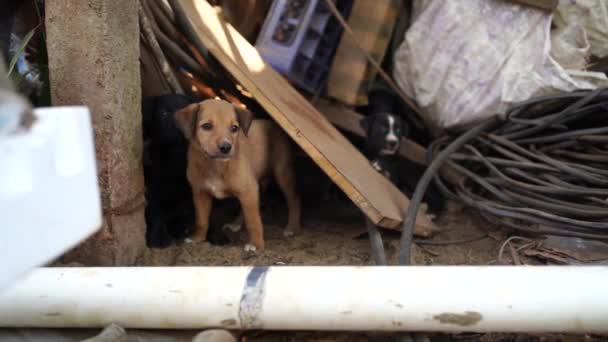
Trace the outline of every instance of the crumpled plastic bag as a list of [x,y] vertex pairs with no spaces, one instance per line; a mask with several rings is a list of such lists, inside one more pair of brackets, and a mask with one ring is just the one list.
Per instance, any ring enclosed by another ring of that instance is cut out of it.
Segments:
[[[423,112],[423,119],[433,130],[462,129],[493,116],[503,114],[511,104],[544,94],[595,88],[608,85],[608,80],[604,74],[564,69],[551,55],[551,29],[552,15],[544,11],[501,0],[417,0],[414,4],[414,13],[418,13],[403,42],[395,54],[393,76],[400,87],[417,101]],[[559,58],[562,62],[570,59],[562,52],[570,50],[562,48]],[[580,61],[582,55],[578,53],[572,60]],[[561,38],[565,45],[570,40]]]
[[571,25],[579,25],[585,28],[590,44],[592,54],[598,57],[603,57],[608,55],[608,1],[604,0],[560,0],[554,19],[554,23],[559,29]]
[[581,70],[585,68],[590,58],[591,52],[591,46],[585,28],[578,24],[570,24],[564,27],[559,28],[552,33],[551,38],[551,55],[555,60],[559,64],[565,69],[572,70]]

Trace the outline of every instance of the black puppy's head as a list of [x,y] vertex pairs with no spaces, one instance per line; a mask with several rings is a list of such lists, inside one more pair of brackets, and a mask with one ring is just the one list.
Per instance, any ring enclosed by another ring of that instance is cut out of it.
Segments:
[[368,153],[378,156],[385,156],[394,155],[398,152],[400,145],[400,139],[407,136],[409,132],[409,126],[399,117],[390,113],[377,113],[363,118],[360,123],[367,135],[366,142],[366,148]]
[[195,102],[194,100],[182,95],[171,94],[147,98],[142,101],[143,128],[144,134],[144,139],[148,139],[157,144],[172,144],[185,142],[183,135],[177,126],[174,117],[174,113],[183,108]]

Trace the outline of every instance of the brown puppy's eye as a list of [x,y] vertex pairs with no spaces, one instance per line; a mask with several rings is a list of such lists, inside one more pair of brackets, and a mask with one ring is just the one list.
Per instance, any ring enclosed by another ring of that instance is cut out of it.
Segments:
[[201,128],[204,130],[208,131],[212,129],[213,127],[214,126],[210,123],[208,122],[203,124],[202,123]]
[[236,133],[237,132],[239,127],[237,125],[233,125],[230,127],[230,131],[233,133]]

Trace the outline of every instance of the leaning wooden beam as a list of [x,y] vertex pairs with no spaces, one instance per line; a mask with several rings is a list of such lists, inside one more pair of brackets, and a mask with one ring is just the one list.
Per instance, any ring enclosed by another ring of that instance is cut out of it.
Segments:
[[152,26],[141,3],[139,5],[139,17],[141,30],[144,34],[153,54],[157,60],[161,67],[161,71],[174,91],[179,94],[184,94],[183,90],[172,70],[154,34]]
[[[207,49],[258,102],[285,131],[375,224],[388,228],[399,229],[403,213],[409,204],[409,200],[383,176],[372,168],[368,160],[320,113],[295,89],[286,80],[264,61],[255,48],[219,15],[206,1],[182,0],[180,2],[194,29]],[[416,232],[422,235],[433,229],[434,225],[426,216],[418,213]]]
[[[336,104],[320,98],[315,104],[315,107],[332,123],[338,127],[346,131],[364,138],[366,134],[359,123],[364,116],[344,106]],[[423,165],[427,165],[426,154],[426,149],[413,141],[406,139],[402,139],[400,146],[399,154],[404,158]],[[452,184],[458,184],[463,177],[459,172],[445,164],[440,170],[441,174],[446,180]]]

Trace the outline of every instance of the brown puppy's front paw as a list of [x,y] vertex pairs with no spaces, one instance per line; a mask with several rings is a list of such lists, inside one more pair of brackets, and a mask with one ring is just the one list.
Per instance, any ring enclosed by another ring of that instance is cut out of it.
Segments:
[[254,253],[256,253],[258,251],[257,247],[253,245],[248,243],[249,244],[245,244],[244,249],[245,252]]
[[243,249],[244,255],[243,259],[248,259],[253,258],[259,255],[261,251],[260,249],[253,245],[248,243],[248,244],[245,245]]
[[256,253],[261,252],[264,248],[257,247],[254,245],[250,243],[249,243],[244,246],[243,249],[245,252],[251,252]]
[[256,253],[261,252],[264,250],[264,241],[251,241],[250,239],[250,242],[246,243],[244,247],[244,251],[247,252],[252,252]]

